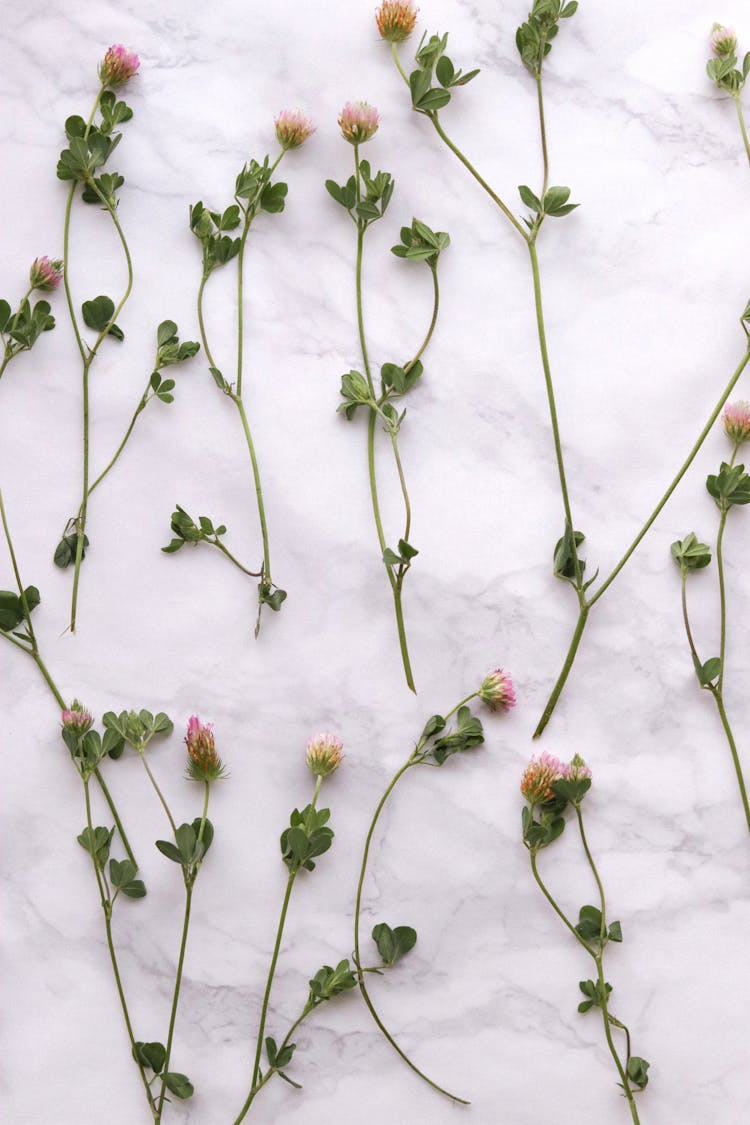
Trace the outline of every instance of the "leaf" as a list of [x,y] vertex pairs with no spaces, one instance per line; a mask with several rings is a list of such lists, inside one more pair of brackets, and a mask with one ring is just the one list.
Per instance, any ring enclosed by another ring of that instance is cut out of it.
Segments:
[[415,104],[419,110],[429,113],[436,112],[441,109],[449,103],[451,99],[451,95],[448,90],[433,88],[427,91]]
[[224,378],[220,370],[214,367],[209,367],[209,370],[215,382],[220,389],[225,392],[229,389],[229,385]]
[[621,943],[623,939],[621,924],[619,921],[614,921],[609,925],[608,936],[609,940],[617,943]]
[[134,1043],[133,1056],[145,1067],[149,1068],[156,1074],[160,1074],[166,1060],[166,1050],[163,1044],[156,1042],[145,1043],[139,1042]]
[[393,929],[385,923],[380,923],[373,928],[372,935],[384,964],[390,966],[394,965],[397,961],[413,948],[417,940],[416,930],[408,926],[399,926]]
[[288,191],[288,187],[286,183],[280,182],[272,185],[268,184],[263,190],[260,201],[261,208],[267,212],[272,213],[278,213],[283,211],[285,206],[285,201]]
[[163,840],[156,840],[156,848],[164,855],[171,860],[181,865],[183,864],[183,859],[181,854],[177,847],[172,842]]
[[637,1056],[630,1056],[627,1065],[627,1074],[629,1079],[641,1090],[645,1089],[648,1083],[648,1072],[650,1064],[642,1058]]
[[115,309],[114,302],[107,296],[101,295],[92,300],[83,302],[82,313],[85,324],[89,327],[99,332],[104,331],[114,315]]
[[440,714],[434,714],[427,722],[424,727],[420,741],[425,741],[431,738],[436,734],[441,732],[446,727],[446,720]]
[[722,666],[720,658],[714,657],[705,662],[704,664],[696,666],[696,671],[699,681],[702,686],[707,686],[720,675]]
[[542,203],[527,185],[519,185],[518,190],[522,201],[536,213],[541,213],[542,209]]
[[162,1075],[164,1084],[178,1099],[185,1100],[192,1096],[194,1092],[194,1087],[187,1077],[183,1074],[176,1072],[167,1072]]
[[178,330],[176,323],[170,320],[165,320],[158,325],[157,332],[157,343],[158,347],[162,347],[175,337],[177,336]]
[[122,894],[131,899],[139,899],[146,896],[147,892],[144,882],[136,879],[131,881],[120,888]]
[[189,864],[193,858],[196,847],[196,834],[192,826],[188,824],[181,824],[177,829],[175,833],[175,841],[181,857],[184,864]]

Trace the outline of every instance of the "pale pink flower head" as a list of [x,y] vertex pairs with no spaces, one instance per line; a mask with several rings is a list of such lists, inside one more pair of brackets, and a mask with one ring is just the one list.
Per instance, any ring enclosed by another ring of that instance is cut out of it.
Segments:
[[306,763],[309,769],[318,777],[328,776],[338,768],[343,758],[343,744],[341,738],[329,733],[318,733],[308,740],[306,748]]
[[129,51],[122,45],[114,45],[109,47],[99,68],[99,76],[103,87],[116,87],[126,84],[131,78],[135,76],[140,66],[139,56],[134,52]]
[[515,706],[516,702],[515,692],[510,674],[499,668],[487,674],[481,685],[478,693],[481,700],[492,710],[501,710],[506,713]]
[[68,731],[78,736],[84,736],[92,726],[94,721],[93,715],[80,704],[78,700],[74,700],[73,703],[69,709],[64,709],[61,713],[61,723],[63,731]]
[[409,37],[415,26],[417,15],[417,10],[411,0],[385,0],[376,12],[376,23],[380,34],[383,39],[392,43],[403,41]]
[[52,291],[57,289],[63,276],[63,263],[61,259],[50,260],[47,256],[35,259],[30,270],[29,278],[32,288],[42,291]]
[[726,406],[722,415],[723,426],[726,434],[735,445],[739,445],[750,438],[750,402],[739,400]]
[[299,109],[292,110],[286,109],[281,111],[274,120],[276,136],[279,143],[284,150],[296,148],[302,145],[316,130],[312,120]]
[[712,32],[710,42],[712,51],[718,56],[727,56],[733,53],[737,45],[737,38],[735,29],[731,27],[726,27],[718,23],[713,23]]
[[580,755],[576,754],[571,761],[571,762],[562,766],[562,775],[563,779],[571,781],[578,781],[591,778],[592,774],[590,769]]
[[209,782],[219,779],[225,772],[225,768],[216,751],[212,723],[202,723],[198,716],[193,715],[188,721],[187,732],[184,740],[187,749],[188,757],[187,773],[189,778],[203,782]]
[[523,775],[520,788],[523,795],[531,805],[543,803],[554,799],[555,795],[551,786],[557,781],[562,779],[564,767],[559,759],[547,753],[543,753],[538,757],[533,755]]
[[358,145],[371,139],[379,127],[380,116],[376,108],[365,102],[348,102],[342,109],[338,119],[338,123],[344,138],[352,144]]

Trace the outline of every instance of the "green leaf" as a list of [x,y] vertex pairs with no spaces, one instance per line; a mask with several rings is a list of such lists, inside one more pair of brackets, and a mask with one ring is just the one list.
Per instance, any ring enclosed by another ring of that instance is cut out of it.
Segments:
[[585,561],[578,556],[577,548],[585,541],[585,535],[578,531],[573,532],[570,525],[566,523],[564,536],[556,542],[553,558],[554,575],[575,585],[585,571]]
[[446,89],[431,88],[415,103],[417,108],[423,112],[430,113],[438,111],[446,106],[451,101],[451,94]]
[[455,73],[455,69],[452,62],[447,56],[443,55],[438,60],[435,70],[436,77],[442,86],[447,88],[452,84]]
[[7,325],[11,318],[11,305],[4,299],[0,301],[0,331],[5,331]]
[[700,666],[696,667],[696,671],[699,681],[702,686],[706,686],[719,676],[721,672],[721,661],[719,657],[715,657],[710,659]]
[[621,924],[619,921],[614,921],[609,925],[608,936],[609,940],[617,943],[621,943],[623,939]]
[[575,928],[580,937],[585,941],[599,941],[601,937],[602,914],[600,910],[594,906],[586,905],[581,908],[579,914],[579,921]]
[[220,389],[225,392],[229,390],[229,385],[224,378],[220,370],[214,367],[209,367],[209,370],[215,382]]
[[114,315],[115,309],[114,303],[108,296],[100,295],[94,299],[83,302],[82,313],[85,324],[89,327],[99,332],[104,331]]
[[288,184],[281,182],[274,184],[269,184],[263,189],[260,200],[260,204],[262,209],[269,213],[278,213],[284,210],[286,197],[288,192]]
[[434,714],[427,722],[424,727],[420,741],[427,741],[436,734],[441,732],[446,727],[446,721],[444,717],[438,714]]
[[178,1098],[182,1100],[190,1098],[194,1092],[194,1087],[187,1077],[183,1074],[176,1072],[165,1072],[163,1076],[164,1085]]
[[158,325],[157,332],[157,346],[160,348],[167,344],[177,336],[178,332],[178,328],[176,323],[170,320],[165,320]]
[[650,1065],[647,1061],[640,1057],[636,1056],[630,1056],[627,1065],[627,1075],[631,1082],[641,1090],[645,1089],[648,1083],[648,1072]]
[[136,1042],[134,1046],[133,1053],[134,1057],[145,1067],[152,1070],[156,1074],[162,1073],[161,1072],[166,1060],[166,1050],[163,1044],[156,1042],[144,1043],[140,1042]]
[[384,964],[390,966],[394,965],[397,961],[413,948],[417,940],[416,930],[408,926],[399,926],[393,929],[385,923],[380,923],[373,928],[372,937],[376,945]]
[[542,206],[541,202],[528,186],[524,185],[519,185],[518,190],[523,203],[537,213],[542,213]]
[[182,824],[177,829],[175,833],[175,841],[184,865],[190,864],[194,856],[196,847],[196,833],[190,824]]
[[178,849],[172,842],[163,840],[156,840],[156,848],[164,855],[171,860],[181,865],[184,861],[181,853]]
[[682,540],[677,540],[671,544],[671,555],[683,570],[694,570],[703,568],[709,565],[711,561],[711,554],[709,546],[698,541],[696,535],[691,532]]
[[142,880],[136,880],[131,881],[120,888],[122,894],[131,899],[139,899],[145,897],[147,893],[145,885]]
[[316,999],[322,1001],[330,999],[334,996],[356,987],[357,979],[350,966],[348,959],[342,959],[335,968],[324,965],[309,982],[311,996]]

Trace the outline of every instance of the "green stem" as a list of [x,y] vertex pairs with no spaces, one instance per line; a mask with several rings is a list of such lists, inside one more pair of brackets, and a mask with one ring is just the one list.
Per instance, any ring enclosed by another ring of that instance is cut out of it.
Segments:
[[[166,1047],[166,1052],[163,1073],[168,1073],[169,1067],[174,1031],[183,971],[190,918],[193,884],[186,879],[186,894],[184,918],[176,977]],[[161,1121],[162,1110],[167,1088],[163,1080],[162,1081],[155,1119],[156,1124]]]
[[197,306],[197,312],[199,327],[204,353],[209,363],[209,367],[217,368],[208,343],[204,320],[203,305],[203,300],[205,287],[211,272],[204,268],[198,293]]
[[746,128],[739,92],[734,97],[739,123],[745,149],[749,163],[750,161],[750,139]]
[[716,688],[712,691],[730,749],[741,797],[748,830],[750,833],[750,805],[738,752],[734,738],[725,709],[722,695]]
[[[244,1119],[253,1101],[259,1092],[278,1071],[277,1067],[269,1067],[261,1079],[253,1085],[241,1110],[233,1125],[239,1125]],[[306,1004],[301,1014],[289,1029],[277,1053],[281,1055],[288,1045],[293,1034],[310,1012],[314,1009],[315,1005]]]
[[634,1125],[640,1125],[637,1109],[626,1071],[623,1067],[612,1037],[606,990],[606,983],[603,970],[602,957],[601,953],[593,957],[597,967],[597,973],[600,1001],[605,1035],[610,1052],[618,1072],[623,1090],[628,1102]]
[[687,569],[681,566],[681,602],[683,621],[689,646],[696,671],[701,667],[701,663],[694,640],[690,625],[687,604],[687,589],[686,585],[687,575]]
[[141,398],[123,438],[118,447],[114,455],[105,468],[90,486],[88,490],[88,496],[90,497],[94,491],[107,475],[114,466],[122,452],[132,433],[140,413],[144,410],[147,403],[148,389]]
[[165,798],[148,764],[145,751],[141,751],[139,755],[152,785],[166,814],[174,836],[176,836],[176,824]]
[[535,76],[537,89],[539,118],[540,126],[540,135],[543,159],[543,184],[540,198],[543,202],[547,190],[549,175],[549,166],[547,145],[542,86],[542,75],[541,68]]
[[600,877],[588,844],[583,823],[582,812],[580,804],[574,804],[582,843],[586,857],[595,879],[597,886],[600,900],[601,916],[601,929],[600,936],[603,941],[607,936],[606,909],[605,895],[602,882]]
[[270,561],[270,554],[268,532],[259,469],[248,421],[243,402],[238,394],[232,396],[239,412],[251,460],[263,546],[263,582],[272,584]]
[[251,571],[242,565],[230,551],[225,546],[219,539],[209,540],[215,546],[241,571],[245,574],[252,577],[262,577],[263,571],[255,572]]
[[586,951],[592,958],[597,959],[593,950],[577,931],[574,925],[568,918],[557,903],[542,880],[538,870],[535,850],[529,848],[531,867],[534,878],[541,891],[554,911],[564,924],[576,940]]
[[94,774],[112,815],[123,846],[129,859],[138,872],[139,867],[119,816],[113,799],[98,767],[94,770]]
[[464,154],[454,143],[445,132],[440,124],[437,112],[432,112],[427,114],[439,136],[499,208],[514,228],[526,242],[530,241],[529,236],[520,223],[506,205],[479,173]]
[[437,268],[434,264],[431,268],[433,283],[433,310],[431,320],[425,337],[419,349],[412,359],[405,365],[404,370],[407,374],[412,369],[419,360],[425,351],[433,335],[437,320],[439,311],[439,288]]
[[717,685],[718,691],[722,693],[724,676],[726,641],[726,601],[725,578],[723,560],[723,539],[726,523],[728,509],[724,507],[721,512],[717,537],[717,545],[716,552],[720,599],[720,649],[719,653],[720,669]]
[[575,629],[560,673],[556,681],[541,717],[533,734],[533,738],[539,738],[543,732],[553,712],[557,702],[563,690],[577,653],[578,648],[587,622],[589,609],[588,605],[584,603],[579,608],[579,614]]
[[135,1040],[118,964],[114,943],[111,924],[111,904],[105,894],[97,861],[93,851],[94,845],[94,832],[88,779],[83,779],[89,840],[92,849],[91,856],[98,887],[104,917],[108,948],[113,972],[124,1020],[134,1059],[139,1070],[151,1113],[154,1114],[154,1102],[144,1068],[135,1051]]
[[272,986],[281,945],[286,918],[292,891],[298,869],[291,869],[288,878],[280,915],[273,952],[265,989],[257,1038],[251,1089],[255,1087],[260,1077],[260,1064],[266,1020]]
[[363,887],[367,868],[372,838],[383,808],[398,782],[408,769],[417,763],[412,754],[407,761],[396,773],[389,784],[379,802],[370,824],[365,843],[357,890],[354,920],[354,947],[353,956],[357,972],[359,988],[364,1001],[375,1023],[388,1042],[408,1066],[433,1089],[454,1101],[463,1104],[470,1104],[468,1101],[452,1094],[431,1079],[416,1066],[395,1041],[380,1018],[369,995],[365,982],[360,953],[360,919]]

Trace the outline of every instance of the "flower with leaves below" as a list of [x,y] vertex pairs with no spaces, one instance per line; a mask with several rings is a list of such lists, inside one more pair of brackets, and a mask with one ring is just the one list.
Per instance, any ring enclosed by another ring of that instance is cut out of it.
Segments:
[[737,446],[750,438],[750,402],[739,400],[726,406],[722,415],[722,421],[726,435]]
[[348,102],[342,109],[338,119],[338,123],[344,138],[352,144],[358,145],[371,139],[378,129],[380,121],[380,116],[376,108],[361,100],[360,102]]
[[30,283],[33,288],[40,291],[53,291],[57,289],[63,276],[63,261],[59,259],[52,260],[46,256],[35,259],[30,270],[29,277]]
[[215,740],[213,732],[213,724],[201,722],[198,716],[193,715],[188,722],[185,743],[188,755],[187,776],[191,779],[202,782],[208,782],[217,780],[225,774],[225,768],[215,749]]
[[306,749],[306,763],[309,769],[318,777],[325,777],[334,772],[340,766],[343,756],[343,742],[338,736],[328,733],[320,733],[311,737],[308,741]]
[[377,11],[375,18],[379,33],[384,40],[394,43],[402,42],[410,36],[415,26],[417,15],[417,10],[411,0],[385,0]]
[[555,783],[563,778],[565,768],[558,758],[545,752],[538,757],[532,757],[523,775],[520,788],[523,795],[529,803],[533,805],[555,800],[555,794],[552,787]]
[[727,56],[732,54],[736,48],[737,44],[737,37],[734,28],[724,26],[718,23],[714,23],[712,29],[710,41],[711,48],[715,55],[720,56]]
[[83,706],[78,700],[74,700],[69,709],[64,709],[61,713],[61,723],[63,731],[68,731],[78,736],[84,736],[92,726],[94,721],[93,715],[87,710]]
[[103,87],[116,87],[126,84],[131,78],[135,76],[140,66],[140,61],[137,54],[128,50],[122,45],[112,45],[106,52],[98,72]]
[[299,109],[292,110],[286,109],[281,111],[274,120],[276,136],[279,143],[284,151],[301,146],[316,130],[312,120]]
[[501,710],[506,713],[516,705],[516,697],[510,674],[499,668],[487,674],[482,683],[478,693],[480,699],[492,710]]

